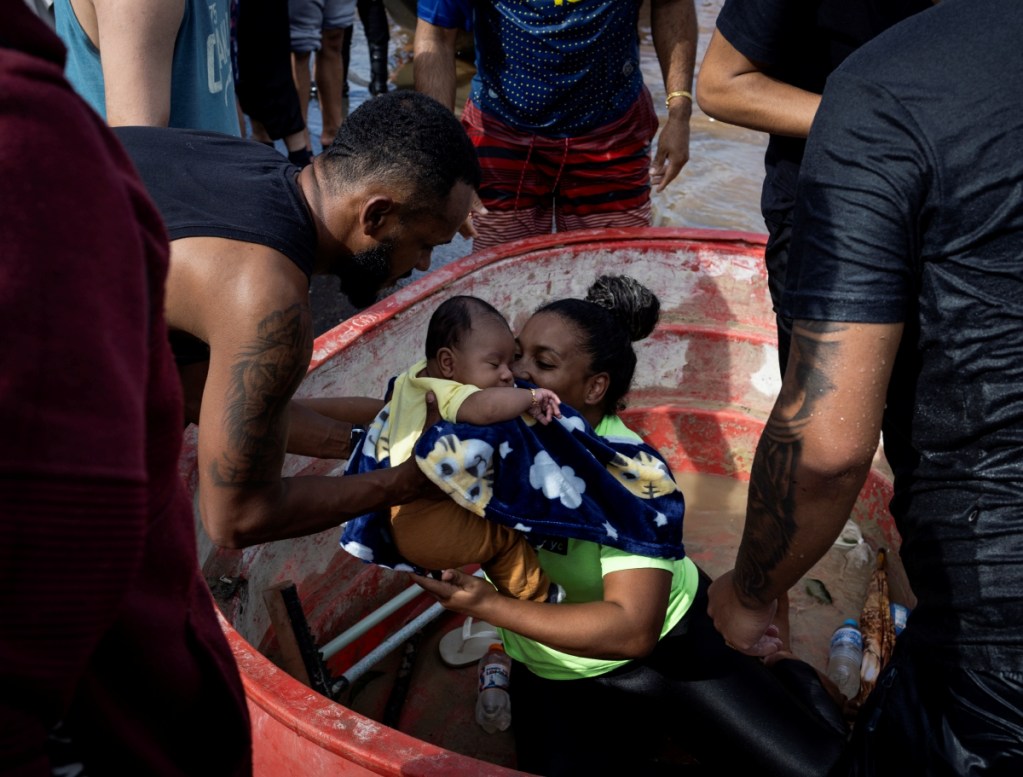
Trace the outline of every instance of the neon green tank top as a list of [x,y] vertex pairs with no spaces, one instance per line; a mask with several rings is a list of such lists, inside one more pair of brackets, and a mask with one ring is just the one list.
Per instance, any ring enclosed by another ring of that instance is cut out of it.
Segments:
[[[587,541],[568,539],[566,554],[541,549],[538,553],[541,566],[551,579],[562,585],[566,592],[565,603],[580,603],[603,600],[603,576],[618,571],[649,568],[662,569],[672,572],[672,583],[661,637],[675,627],[688,610],[696,593],[698,579],[696,565],[687,557],[679,560],[643,557]],[[559,651],[505,629],[499,629],[508,654],[526,665],[537,675],[550,679],[573,679],[598,676],[625,664],[629,661],[581,657]],[[601,437],[640,438],[616,416],[606,416],[594,430]]]

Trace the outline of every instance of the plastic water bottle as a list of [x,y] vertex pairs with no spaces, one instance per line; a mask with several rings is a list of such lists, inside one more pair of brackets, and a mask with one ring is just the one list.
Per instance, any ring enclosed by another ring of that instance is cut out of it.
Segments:
[[863,644],[862,635],[855,620],[847,619],[834,633],[831,639],[829,657],[827,668],[827,676],[835,683],[846,698],[852,699],[859,691]]
[[904,605],[894,602],[890,602],[890,612],[896,638],[902,632],[906,625],[909,612],[908,608]]
[[479,662],[479,682],[476,706],[476,720],[488,734],[506,730],[511,725],[511,702],[508,690],[510,681],[511,660],[505,652],[501,643],[493,643]]

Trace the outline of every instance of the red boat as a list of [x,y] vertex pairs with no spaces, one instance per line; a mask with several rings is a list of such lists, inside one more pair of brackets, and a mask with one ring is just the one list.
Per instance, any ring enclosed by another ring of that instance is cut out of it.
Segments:
[[[686,496],[685,542],[690,556],[713,576],[729,568],[742,530],[746,481],[758,437],[780,386],[773,318],[762,259],[763,235],[707,230],[652,228],[580,231],[529,239],[475,254],[433,271],[317,339],[310,369],[299,396],[382,395],[389,378],[419,357],[428,316],[446,296],[471,293],[494,303],[517,329],[540,303],[563,296],[582,296],[594,278],[603,273],[632,275],[654,290],[662,301],[661,320],[653,336],[637,344],[639,364],[625,419],[666,455]],[[517,775],[510,731],[487,735],[474,722],[476,666],[451,669],[437,656],[440,636],[461,626],[462,618],[441,610],[403,575],[361,563],[339,548],[340,528],[309,537],[233,551],[214,548],[197,522],[201,564],[215,596],[247,689],[254,730],[255,763],[257,775]],[[858,616],[870,574],[869,563],[860,568],[853,550],[887,548],[894,591],[903,579],[897,556],[899,539],[887,509],[892,484],[880,457],[854,511],[853,537],[831,550],[790,593],[793,650],[823,669],[830,633],[844,618]],[[285,474],[342,474],[344,462],[288,457]],[[196,428],[187,432],[181,472],[194,488]],[[322,674],[298,664],[295,640],[312,642]],[[282,590],[301,613],[283,628]]]

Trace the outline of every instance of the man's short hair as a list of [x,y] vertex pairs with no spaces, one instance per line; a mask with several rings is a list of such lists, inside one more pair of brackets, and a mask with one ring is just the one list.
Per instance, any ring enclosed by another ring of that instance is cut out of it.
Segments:
[[435,207],[436,203],[446,199],[457,182],[461,181],[475,190],[479,188],[482,174],[475,149],[458,120],[450,110],[426,95],[409,90],[397,90],[367,100],[346,118],[332,143],[324,152],[324,168],[328,185],[339,189],[349,182],[372,178],[390,182],[397,186],[412,186],[409,206],[413,211]]

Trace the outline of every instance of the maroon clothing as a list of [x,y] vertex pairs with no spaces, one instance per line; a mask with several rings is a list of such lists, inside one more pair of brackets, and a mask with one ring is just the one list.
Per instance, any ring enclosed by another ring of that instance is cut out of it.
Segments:
[[63,79],[63,46],[21,0],[0,0],[0,353],[0,774],[50,775],[46,750],[48,733],[62,720],[89,775],[245,775],[251,773],[249,722],[240,677],[198,568],[191,506],[177,472],[182,426],[182,401],[162,311],[169,250],[162,222],[115,137]]

